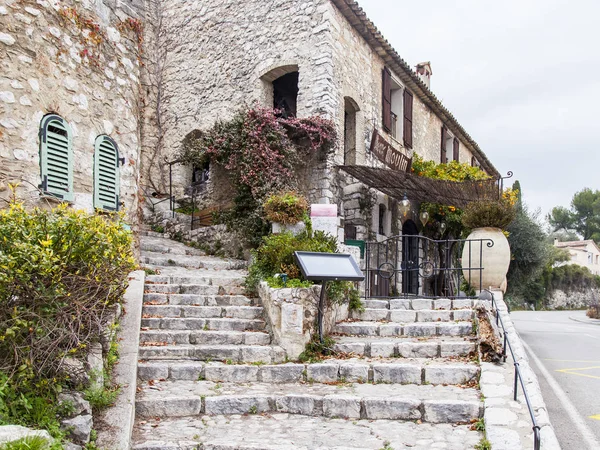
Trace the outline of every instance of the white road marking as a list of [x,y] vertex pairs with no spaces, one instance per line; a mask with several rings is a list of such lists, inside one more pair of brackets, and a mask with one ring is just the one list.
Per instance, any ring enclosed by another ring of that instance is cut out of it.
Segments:
[[576,427],[581,437],[587,444],[589,449],[600,449],[600,442],[595,438],[594,434],[586,424],[584,418],[580,415],[568,396],[540,360],[533,352],[529,346],[523,341],[523,345],[532,360],[537,366],[540,372],[544,377],[556,396],[560,402],[562,407]]
[[585,335],[585,336],[595,339],[597,339],[597,337],[592,335],[586,334]]

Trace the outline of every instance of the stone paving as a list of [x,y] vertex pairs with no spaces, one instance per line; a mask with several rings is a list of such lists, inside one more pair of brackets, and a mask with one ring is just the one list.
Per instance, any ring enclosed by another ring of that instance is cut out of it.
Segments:
[[164,420],[149,419],[139,422],[134,433],[138,441],[146,441],[134,446],[135,450],[177,450],[181,449],[226,450],[240,449],[247,450],[371,450],[389,448],[396,450],[410,449],[415,450],[443,449],[452,450],[473,449],[481,437],[480,433],[473,431],[466,425],[414,423],[391,420],[346,420],[278,413],[279,414],[254,414],[223,416],[190,417]]
[[139,356],[134,448],[147,450],[182,449],[378,449],[431,448],[460,449],[473,448],[482,439],[482,433],[470,430],[469,423],[483,416],[483,402],[478,386],[480,366],[473,362],[477,349],[472,321],[474,303],[470,300],[366,300],[364,311],[335,326],[334,333],[336,357],[312,363],[289,362],[283,348],[274,345],[260,300],[244,296],[245,261],[211,257],[154,233],[141,238],[142,262],[158,272],[146,278]]

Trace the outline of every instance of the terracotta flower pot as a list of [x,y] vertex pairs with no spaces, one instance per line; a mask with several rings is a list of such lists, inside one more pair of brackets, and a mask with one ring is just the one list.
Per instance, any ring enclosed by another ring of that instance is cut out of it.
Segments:
[[[500,228],[485,227],[474,229],[470,234],[467,239],[475,242],[466,242],[463,248],[462,259],[463,274],[465,278],[475,290],[494,288],[500,288],[505,280],[510,264],[510,247],[507,239]],[[475,270],[466,270],[469,268],[474,269],[483,268],[483,271]],[[480,282],[480,271],[481,273],[481,285]]]

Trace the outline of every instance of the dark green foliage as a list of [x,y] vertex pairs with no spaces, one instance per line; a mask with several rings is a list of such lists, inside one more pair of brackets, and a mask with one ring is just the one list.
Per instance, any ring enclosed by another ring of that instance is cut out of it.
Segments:
[[588,187],[574,194],[570,209],[565,208],[561,206],[555,207],[548,216],[548,220],[553,227],[555,231],[559,230],[574,231],[583,237],[584,240],[591,239],[600,244],[600,190],[591,191]]
[[[263,243],[258,249],[253,251],[253,257],[246,280],[246,290],[251,295],[256,295],[258,283],[262,280],[266,280],[271,287],[283,287],[283,283],[280,278],[273,278],[276,273],[284,273],[288,275],[287,287],[307,287],[313,283],[303,279],[300,269],[296,263],[294,256],[294,251],[307,251],[333,253],[337,251],[337,242],[336,238],[321,231],[313,232],[308,220],[307,229],[297,235],[287,232],[267,236],[263,238]],[[327,283],[327,297],[330,302],[341,303],[348,300],[350,309],[361,309],[362,305],[358,291],[351,282],[336,281]]]
[[594,275],[590,272],[588,268],[573,264],[568,264],[553,268],[546,280],[548,288],[563,290],[568,293],[574,291],[579,291],[591,288],[600,288],[600,276]]
[[462,223],[466,228],[471,229],[486,227],[492,227],[504,229],[512,222],[515,217],[516,212],[514,207],[509,201],[503,200],[496,201],[480,200],[468,204],[464,210],[462,216]]
[[535,214],[529,213],[527,206],[517,207],[516,219],[506,228],[509,233],[508,240],[510,245],[512,257],[507,277],[508,285],[507,297],[520,303],[526,301],[535,304],[543,300],[545,293],[545,284],[542,278],[542,272],[549,263],[554,248],[547,242],[545,234]]
[[60,429],[59,416],[60,411],[56,402],[57,396],[60,391],[60,385],[55,382],[58,380],[42,380],[35,382],[28,380],[17,381],[0,371],[0,425],[15,424],[40,429],[45,429],[54,437],[61,438],[64,434]]
[[301,279],[301,272],[295,261],[294,256],[294,251],[337,252],[337,243],[336,238],[319,231],[313,233],[308,230],[295,235],[289,232],[269,235],[262,239],[263,243],[257,250],[253,251],[253,261],[249,268],[249,274],[246,280],[246,287],[251,292],[256,292],[256,287],[261,280],[271,277],[278,273],[286,273],[289,279]]

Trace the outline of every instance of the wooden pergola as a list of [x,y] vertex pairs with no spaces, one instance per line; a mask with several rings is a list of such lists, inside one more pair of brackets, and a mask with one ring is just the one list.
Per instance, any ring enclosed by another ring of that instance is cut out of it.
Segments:
[[498,200],[502,187],[502,179],[495,179],[459,182],[433,179],[408,173],[389,169],[355,165],[337,167],[366,185],[392,197],[400,200],[406,195],[411,201],[422,202],[429,202],[455,206],[463,209],[468,203],[478,200]]

